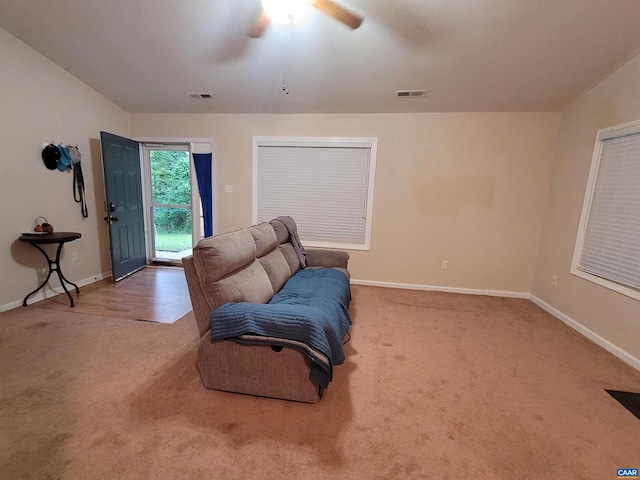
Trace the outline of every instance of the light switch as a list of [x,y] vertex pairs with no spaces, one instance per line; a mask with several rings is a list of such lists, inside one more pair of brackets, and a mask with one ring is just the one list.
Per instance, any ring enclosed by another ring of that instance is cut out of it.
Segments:
[[224,193],[233,193],[233,186],[231,185],[225,185],[224,191],[226,192]]

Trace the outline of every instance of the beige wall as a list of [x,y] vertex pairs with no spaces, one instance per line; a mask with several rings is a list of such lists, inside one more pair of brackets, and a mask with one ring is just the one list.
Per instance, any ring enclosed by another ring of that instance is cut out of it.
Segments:
[[[378,137],[378,150],[371,250],[367,252],[351,251],[350,268],[355,279],[372,281],[508,292],[529,293],[531,288],[560,114],[548,113],[455,113],[451,114],[283,115],[212,115],[142,114],[132,115],[132,135],[139,137],[209,137],[215,140],[216,233],[251,225],[252,135]],[[225,184],[233,184],[234,194],[223,194]],[[441,260],[449,260],[449,270],[441,270]]]
[[[568,108],[563,112],[537,265],[532,294],[596,334],[635,357],[640,359],[640,302],[619,294],[569,273],[593,150],[596,130],[640,119],[640,56],[638,56]],[[551,278],[554,274],[558,276],[557,286],[552,286]]]
[[[34,248],[16,240],[22,231],[31,231],[37,216],[45,216],[58,231],[81,231],[82,238],[66,246],[63,252],[65,276],[75,281],[89,279],[109,270],[106,228],[102,219],[102,203],[103,191],[98,138],[101,129],[124,135],[129,135],[129,115],[109,101],[5,31],[0,28],[0,166],[0,202],[2,206],[0,236],[0,308],[4,309],[13,306],[38,285],[46,268],[45,260]],[[77,145],[83,157],[82,162],[90,217],[83,221],[78,204],[73,201],[71,174],[46,169],[41,159],[42,143],[52,141]],[[78,261],[71,261],[72,252],[78,253]],[[58,287],[57,277],[50,283]]]
[[[553,113],[519,114],[259,115],[130,115],[6,32],[0,29],[0,144],[3,148],[0,197],[4,206],[0,243],[7,255],[0,256],[0,309],[15,305],[36,286],[44,271],[43,261],[32,247],[15,241],[20,232],[30,230],[37,215],[45,216],[59,230],[82,232],[83,238],[65,247],[63,262],[65,272],[72,280],[90,280],[109,269],[106,230],[102,217],[103,191],[98,138],[100,129],[127,136],[210,137],[215,139],[216,171],[216,229],[222,233],[251,223],[251,136],[258,135],[303,136],[378,136],[378,163],[371,252],[352,252],[352,268],[355,279],[454,288],[525,293],[530,291],[559,118]],[[45,169],[40,158],[42,143],[51,141],[77,144],[82,154],[90,217],[84,221],[72,196],[72,175]],[[225,183],[234,185],[234,194],[222,194]],[[449,270],[442,271],[440,261],[449,260]],[[75,251],[78,261],[70,259]]]

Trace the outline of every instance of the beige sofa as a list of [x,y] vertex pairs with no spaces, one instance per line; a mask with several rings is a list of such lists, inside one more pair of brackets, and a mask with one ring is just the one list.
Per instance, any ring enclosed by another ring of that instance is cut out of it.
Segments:
[[[288,230],[280,220],[266,223],[200,240],[192,255],[183,259],[184,268],[198,329],[201,336],[197,356],[199,372],[205,388],[313,403],[323,395],[322,388],[311,377],[311,369],[319,364],[330,363],[326,355],[304,343],[286,338],[246,334],[230,339],[212,341],[210,333],[210,315],[213,310],[229,302],[267,303],[301,267]],[[336,268],[349,275],[347,268],[349,256],[347,252],[333,250],[307,249],[306,268]]]

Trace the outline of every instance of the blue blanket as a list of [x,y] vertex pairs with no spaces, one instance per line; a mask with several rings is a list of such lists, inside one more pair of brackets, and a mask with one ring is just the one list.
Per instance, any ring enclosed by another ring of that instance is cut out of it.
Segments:
[[350,299],[349,279],[345,273],[334,269],[304,269],[297,272],[271,300],[268,304],[238,303],[231,302],[223,305],[212,312],[210,318],[212,340],[228,339],[247,334],[266,336],[295,340],[304,343],[321,352],[330,359],[331,365],[322,366],[315,363],[311,375],[323,388],[327,387],[331,377],[332,365],[342,364],[345,360],[342,339],[349,329],[351,324],[348,310]]

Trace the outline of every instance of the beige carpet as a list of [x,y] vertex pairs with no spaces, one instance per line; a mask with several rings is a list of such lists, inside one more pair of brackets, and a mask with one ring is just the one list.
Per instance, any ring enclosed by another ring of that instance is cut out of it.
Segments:
[[147,323],[28,307],[0,313],[0,476],[4,479],[562,479],[615,479],[616,469],[640,466],[640,422],[605,392],[604,388],[638,391],[640,374],[526,300],[508,299],[361,287],[354,287],[352,340],[347,347],[347,362],[335,369],[335,377],[323,401],[311,405],[204,390],[195,368],[196,327],[191,313],[174,324]]

